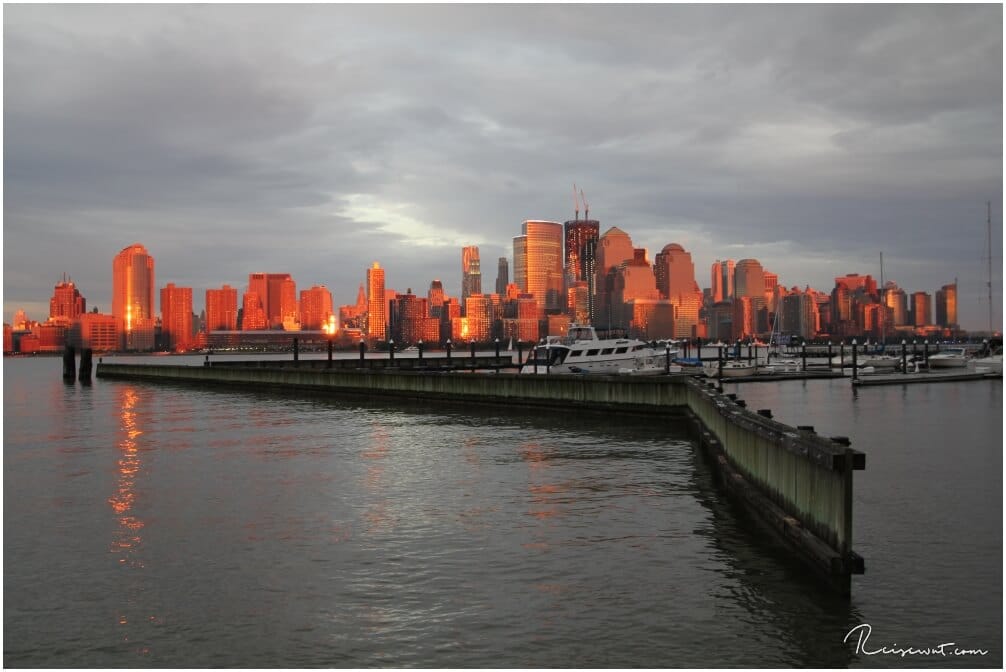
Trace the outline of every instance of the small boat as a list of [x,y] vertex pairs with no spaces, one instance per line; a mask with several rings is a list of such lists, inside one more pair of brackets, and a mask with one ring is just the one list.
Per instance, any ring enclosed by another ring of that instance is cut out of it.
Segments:
[[966,349],[962,347],[953,347],[944,349],[937,353],[929,356],[928,361],[928,365],[930,369],[945,368],[965,368],[969,360]]
[[800,361],[791,359],[777,359],[759,367],[759,372],[764,373],[769,373],[798,372],[802,370],[802,365]]
[[[757,372],[758,368],[754,363],[749,363],[737,361],[724,361],[722,367],[722,378],[754,376]],[[710,377],[719,377],[720,373],[719,362],[712,362],[706,368],[706,374]]]
[[1002,374],[1002,366],[1003,348],[998,346],[992,353],[982,357],[978,357],[973,359],[977,371],[980,368],[988,369],[987,373],[993,373]]
[[637,375],[659,375],[665,372],[668,356],[675,357],[679,351],[656,347],[637,339],[599,339],[593,326],[571,324],[566,337],[551,337],[544,343],[534,347],[520,369],[521,373]]

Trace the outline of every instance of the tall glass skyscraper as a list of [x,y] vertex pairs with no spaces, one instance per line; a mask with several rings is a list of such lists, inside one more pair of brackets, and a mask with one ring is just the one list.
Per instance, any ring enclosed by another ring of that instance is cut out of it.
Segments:
[[462,250],[462,303],[466,300],[469,295],[476,294],[481,294],[481,278],[479,248],[476,246],[464,246]]
[[[154,261],[143,245],[136,243],[125,248],[113,259],[113,283],[112,312],[120,338],[122,347],[128,349],[148,349],[153,346],[154,300]],[[144,332],[140,343],[133,339],[134,332]],[[149,336],[145,333],[149,330]]]
[[525,292],[532,294],[537,299],[539,316],[549,313],[563,312],[565,308],[563,273],[563,228],[558,222],[539,220],[526,220],[522,226],[522,235],[514,238],[514,282]]
[[367,337],[373,341],[384,341],[387,337],[386,333],[388,304],[386,300],[385,283],[385,272],[375,260],[371,268],[367,268],[366,279],[368,311],[367,324]]

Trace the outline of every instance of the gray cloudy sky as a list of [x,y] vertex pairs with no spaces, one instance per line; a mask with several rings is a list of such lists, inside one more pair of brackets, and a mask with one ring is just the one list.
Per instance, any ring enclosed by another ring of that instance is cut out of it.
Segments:
[[985,202],[992,200],[995,326],[1002,325],[1002,4],[965,6],[583,6],[274,6],[6,5],[4,9],[4,320],[23,307],[34,320],[47,318],[52,286],[67,271],[92,305],[110,312],[112,257],[129,243],[142,242],[156,259],[156,282],[193,286],[197,313],[207,287],[246,286],[248,272],[291,272],[300,290],[321,282],[332,290],[336,304],[352,303],[370,262],[381,261],[390,288],[424,293],[435,276],[459,294],[461,245],[480,245],[485,287],[494,285],[498,256],[510,256],[523,219],[572,219],[572,182],[582,186],[603,230],[618,225],[653,256],[667,243],[678,242],[692,253],[699,285],[709,286],[709,266],[715,259],[756,257],[784,283],[830,291],[835,275],[879,272],[879,253],[884,252],[885,275],[909,291],[933,292],[956,276],[960,279],[960,320],[965,328],[987,328]]

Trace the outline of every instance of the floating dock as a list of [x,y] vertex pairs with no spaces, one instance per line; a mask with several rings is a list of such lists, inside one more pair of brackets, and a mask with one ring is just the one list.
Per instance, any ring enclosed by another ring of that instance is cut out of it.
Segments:
[[920,372],[916,373],[912,372],[905,374],[899,372],[883,374],[861,374],[851,382],[856,387],[868,386],[916,384],[969,381],[995,379],[1002,380],[1002,374],[969,371],[957,373]]

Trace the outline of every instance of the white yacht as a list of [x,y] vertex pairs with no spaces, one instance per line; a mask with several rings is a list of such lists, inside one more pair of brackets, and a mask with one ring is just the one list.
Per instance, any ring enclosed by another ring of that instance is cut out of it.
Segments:
[[[752,376],[757,373],[758,369],[757,364],[734,360],[723,361],[722,372],[722,378],[735,377],[743,377]],[[720,376],[719,362],[707,362],[705,369],[707,376],[716,378]]]
[[994,349],[991,353],[985,356],[973,358],[976,371],[979,371],[984,368],[990,373],[1002,374],[1002,366],[1003,348],[999,347]]
[[928,361],[928,365],[930,369],[943,368],[965,368],[969,360],[965,347],[952,347],[944,349],[937,353],[929,356]]
[[[545,343],[536,346],[520,369],[521,373],[582,374],[599,374],[656,375],[666,372],[667,347],[660,348],[636,339],[600,339],[592,326],[571,324],[566,337],[549,337]],[[671,359],[678,355],[678,349],[670,350]],[[680,372],[680,366],[672,365],[671,372]]]

